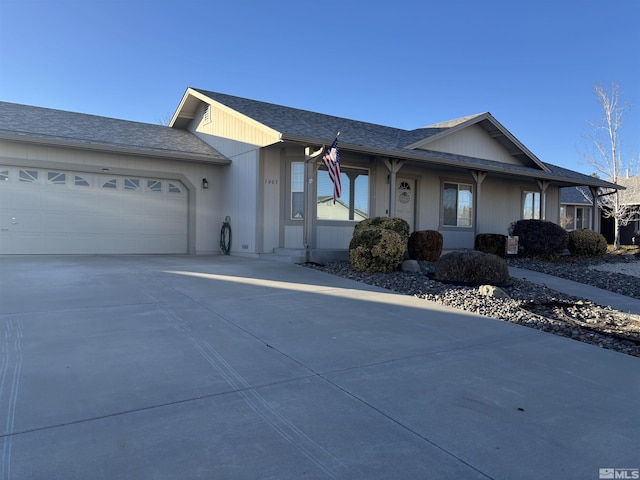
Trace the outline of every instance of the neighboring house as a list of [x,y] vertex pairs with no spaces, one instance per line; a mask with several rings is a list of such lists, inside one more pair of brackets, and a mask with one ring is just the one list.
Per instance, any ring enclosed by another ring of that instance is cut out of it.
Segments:
[[[599,206],[597,210],[600,213],[596,216],[600,221],[599,228],[592,228],[593,214],[593,196],[591,191],[584,187],[561,188],[560,225],[568,230],[583,229],[592,229],[600,232],[606,238],[608,243],[612,244],[614,240],[614,223],[612,218],[606,217],[602,211],[603,207]],[[620,200],[622,204],[633,206],[640,212],[640,176],[620,178],[616,184],[625,188],[620,190]],[[640,242],[640,213],[637,213],[628,224],[620,227],[620,242],[624,245],[631,245]],[[602,195],[603,191],[598,191],[598,195]]]
[[[616,185],[540,161],[488,112],[411,131],[342,118],[191,88],[184,95],[168,127],[0,102],[0,253],[219,253],[219,229],[227,215],[233,232],[231,254],[254,256],[278,253],[281,249],[298,250],[310,261],[345,255],[355,224],[365,217],[394,216],[405,218],[413,230],[439,230],[444,237],[444,249],[473,248],[476,233],[507,233],[510,223],[522,218],[540,218],[560,223],[560,187],[584,186],[592,192]],[[321,159],[324,148],[330,145],[338,131],[341,162],[342,197],[333,205],[331,184]]]
[[[621,204],[631,206],[636,213],[632,215],[628,225],[620,225],[620,244],[627,245],[639,244],[640,240],[640,175],[621,178],[616,183],[626,189],[620,191],[620,200]],[[601,232],[610,244],[614,242],[614,222],[612,218],[608,218],[603,215]]]
[[[352,213],[346,203],[339,199],[334,202],[333,196],[317,196],[317,217],[329,220],[336,220],[345,221],[352,220],[358,222],[368,218],[366,213],[354,208]],[[292,216],[292,218],[303,218],[303,211],[297,214]]]
[[569,187],[567,188],[561,188],[560,201],[560,220],[559,225],[568,230],[591,229],[599,232],[599,227],[593,228],[594,220],[593,213],[599,211],[593,207],[593,196],[590,190],[584,187]]

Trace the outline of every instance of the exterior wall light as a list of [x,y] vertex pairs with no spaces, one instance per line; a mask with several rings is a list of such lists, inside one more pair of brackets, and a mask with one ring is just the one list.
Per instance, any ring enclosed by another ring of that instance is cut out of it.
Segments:
[[204,189],[208,189],[209,185],[209,184],[206,178],[203,178],[202,181],[202,188]]

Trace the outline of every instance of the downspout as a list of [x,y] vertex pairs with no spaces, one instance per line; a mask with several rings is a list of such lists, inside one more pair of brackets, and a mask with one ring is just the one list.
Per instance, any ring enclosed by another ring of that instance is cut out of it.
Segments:
[[316,160],[324,153],[325,147],[324,145],[317,150],[313,152],[310,146],[305,148],[305,165],[304,200],[303,244],[305,249],[305,262],[311,262],[311,251],[315,246],[315,235],[313,231],[315,224],[312,213],[312,206],[314,190],[312,186],[316,177]]

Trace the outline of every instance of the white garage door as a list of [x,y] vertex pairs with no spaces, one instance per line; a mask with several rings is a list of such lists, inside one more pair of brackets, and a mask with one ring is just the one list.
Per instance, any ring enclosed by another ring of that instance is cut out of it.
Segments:
[[105,174],[91,174],[58,170],[11,167],[0,166],[0,254],[73,254],[112,253],[188,253],[188,198],[186,189],[180,181],[137,177],[130,177]]

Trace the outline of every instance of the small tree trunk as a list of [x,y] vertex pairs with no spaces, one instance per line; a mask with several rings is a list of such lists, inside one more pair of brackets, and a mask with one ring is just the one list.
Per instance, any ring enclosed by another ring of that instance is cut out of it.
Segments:
[[619,250],[621,245],[620,244],[620,224],[619,217],[615,215],[614,220],[614,241],[613,246],[614,250]]

